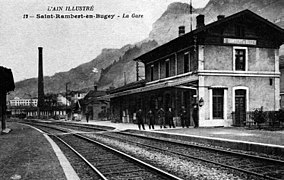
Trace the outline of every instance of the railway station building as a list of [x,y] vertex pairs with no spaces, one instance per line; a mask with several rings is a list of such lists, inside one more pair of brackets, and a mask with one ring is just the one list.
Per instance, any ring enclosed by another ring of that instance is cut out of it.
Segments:
[[183,105],[186,109],[192,126],[193,125],[192,116],[193,104],[198,104],[198,119],[200,127],[221,126],[242,126],[247,120],[249,112],[262,107],[264,111],[277,111],[280,107],[280,82],[279,59],[279,49],[284,41],[284,33],[283,29],[252,12],[248,10],[245,10],[227,17],[219,15],[216,21],[207,25],[204,24],[204,15],[198,15],[196,19],[197,28],[191,32],[185,33],[185,27],[181,26],[177,31],[178,37],[134,59],[136,61],[144,64],[145,70],[145,79],[111,90],[109,95],[112,115],[115,120],[119,122],[135,122],[135,114],[140,107],[145,115],[151,108],[155,113],[160,108],[166,109],[171,108],[174,110],[174,120],[178,126],[180,124],[179,111]]

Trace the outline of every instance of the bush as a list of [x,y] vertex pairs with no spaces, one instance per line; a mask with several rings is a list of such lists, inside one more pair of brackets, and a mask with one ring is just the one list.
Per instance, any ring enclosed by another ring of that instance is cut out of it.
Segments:
[[280,122],[284,122],[284,110],[282,109],[281,109],[277,112],[276,117]]
[[263,107],[261,107],[259,111],[257,108],[254,112],[253,110],[252,116],[251,118],[253,119],[256,124],[257,122],[257,124],[260,129],[260,124],[265,122],[266,120],[265,115],[263,111]]

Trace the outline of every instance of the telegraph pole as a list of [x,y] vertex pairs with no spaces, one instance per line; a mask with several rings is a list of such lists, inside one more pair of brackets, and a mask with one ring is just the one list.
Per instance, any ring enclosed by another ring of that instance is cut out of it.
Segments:
[[124,72],[124,85],[128,84],[127,83],[126,78],[126,72]]
[[139,64],[137,60],[136,63],[136,81],[139,81]]
[[192,0],[190,0],[190,31],[192,31]]
[[142,79],[146,77],[142,76],[141,76],[139,72],[141,66],[142,67],[144,66],[139,65],[139,61],[136,61],[136,81],[142,80]]

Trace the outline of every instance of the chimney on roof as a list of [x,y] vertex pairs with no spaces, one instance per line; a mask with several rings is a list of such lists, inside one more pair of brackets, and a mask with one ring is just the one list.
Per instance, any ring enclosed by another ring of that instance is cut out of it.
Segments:
[[225,15],[218,15],[217,18],[218,21],[224,19],[225,17]]
[[205,26],[204,20],[205,16],[201,14],[197,16],[196,19],[196,29],[200,28],[204,26]]
[[179,26],[178,36],[181,36],[185,34],[185,26]]

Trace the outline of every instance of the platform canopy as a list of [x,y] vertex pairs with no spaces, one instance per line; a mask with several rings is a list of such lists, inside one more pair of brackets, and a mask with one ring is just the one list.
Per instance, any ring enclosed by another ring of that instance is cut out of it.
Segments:
[[160,82],[159,80],[157,81],[146,83],[146,85],[142,87],[131,89],[124,91],[118,92],[111,94],[107,95],[109,99],[110,98],[111,98],[123,96],[132,94],[146,92],[159,89],[173,87],[181,88],[196,89],[196,87],[194,86],[184,86],[184,84],[192,82],[196,82],[198,80],[198,76],[194,74],[194,75],[191,74],[183,77],[180,77],[178,78]]

